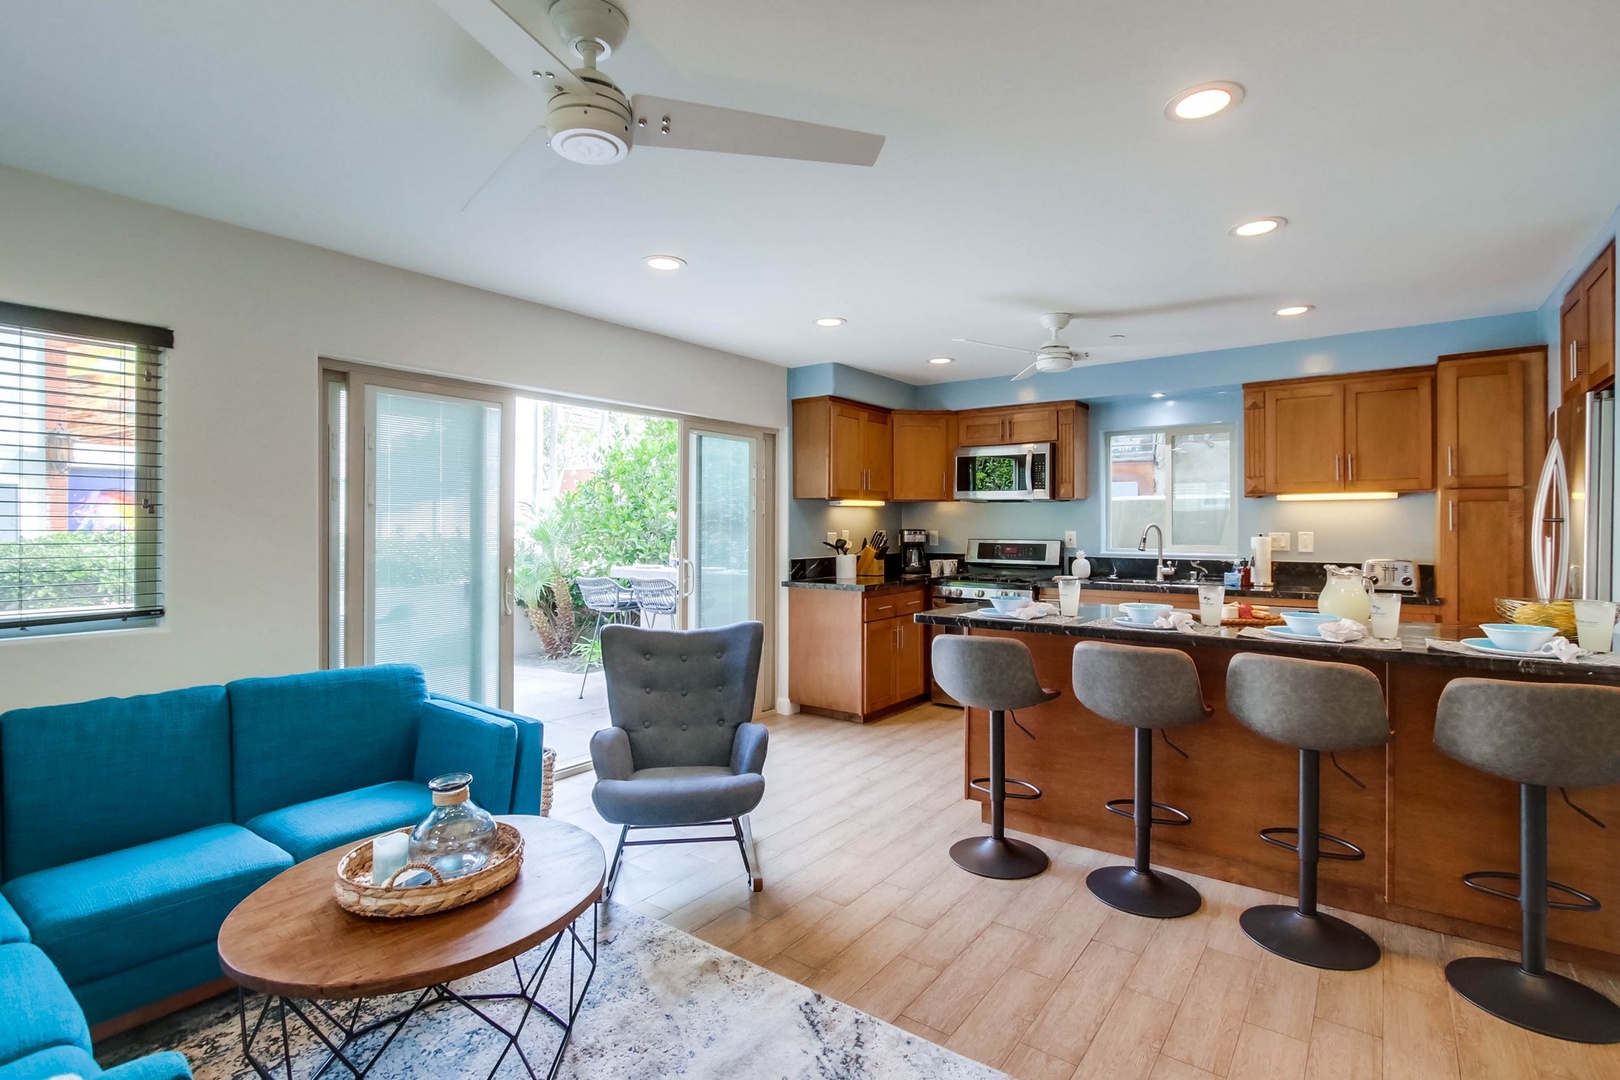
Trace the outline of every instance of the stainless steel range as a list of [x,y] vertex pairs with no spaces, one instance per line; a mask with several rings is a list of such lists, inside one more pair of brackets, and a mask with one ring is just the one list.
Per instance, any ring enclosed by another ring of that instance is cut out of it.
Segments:
[[[1059,572],[1062,562],[1062,545],[1061,541],[1027,540],[970,539],[961,576],[935,585],[932,589],[932,606],[937,608],[958,604],[986,601],[993,597],[1028,596],[1033,599],[1039,585]],[[933,682],[930,669],[930,698],[935,704],[959,705]],[[954,632],[942,627],[929,626],[927,640],[930,657],[933,637],[938,633]]]

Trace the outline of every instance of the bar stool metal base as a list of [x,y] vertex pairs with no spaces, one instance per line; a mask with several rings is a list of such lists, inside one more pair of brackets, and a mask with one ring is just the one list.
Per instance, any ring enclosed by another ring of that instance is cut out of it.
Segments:
[[1048,856],[1039,848],[1027,842],[1007,837],[984,836],[967,838],[959,841],[950,848],[950,856],[961,868],[979,876],[1000,879],[1018,879],[1036,876],[1045,871],[1050,863]]
[[1463,997],[1485,1011],[1505,1021],[1556,1039],[1593,1044],[1620,1044],[1620,1006],[1601,993],[1578,982],[1553,973],[1537,975],[1525,971],[1517,962],[1498,958],[1470,957],[1452,961],[1445,969],[1448,983]]
[[1295,907],[1282,905],[1264,905],[1246,909],[1240,916],[1240,925],[1249,938],[1266,950],[1290,960],[1321,969],[1348,971],[1367,969],[1377,964],[1381,955],[1380,947],[1369,935],[1346,921],[1325,913],[1304,914]]
[[1138,916],[1166,919],[1181,918],[1195,913],[1201,908],[1201,896],[1191,884],[1178,878],[1152,869],[1142,872],[1130,866],[1110,866],[1094,870],[1086,879],[1087,888],[1098,899],[1113,908]]

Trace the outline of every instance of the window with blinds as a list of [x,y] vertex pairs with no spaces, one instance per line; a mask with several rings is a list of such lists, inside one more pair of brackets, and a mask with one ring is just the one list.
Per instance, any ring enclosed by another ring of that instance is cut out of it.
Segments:
[[109,625],[162,615],[162,355],[174,342],[169,330],[0,302],[0,633],[67,624]]

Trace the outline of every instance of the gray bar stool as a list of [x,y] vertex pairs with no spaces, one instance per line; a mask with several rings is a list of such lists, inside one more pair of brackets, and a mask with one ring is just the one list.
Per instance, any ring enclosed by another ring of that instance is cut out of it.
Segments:
[[[1302,964],[1332,970],[1358,970],[1374,966],[1382,956],[1378,944],[1360,928],[1317,909],[1318,860],[1324,858],[1359,862],[1366,852],[1347,840],[1320,832],[1320,754],[1375,748],[1389,742],[1391,734],[1381,687],[1375,675],[1357,666],[1251,653],[1236,655],[1228,669],[1226,693],[1229,710],[1240,724],[1262,736],[1299,749],[1298,827],[1262,829],[1260,835],[1265,842],[1297,852],[1299,869],[1298,905],[1262,905],[1245,910],[1239,920],[1248,937],[1269,951]],[[1323,839],[1342,850],[1322,852]],[[1280,838],[1295,833],[1295,844]]]
[[[1443,753],[1477,769],[1520,784],[1520,873],[1479,872],[1463,876],[1464,885],[1518,902],[1521,909],[1521,961],[1483,957],[1462,958],[1447,964],[1446,979],[1460,995],[1492,1015],[1543,1035],[1576,1042],[1609,1044],[1620,1042],[1620,1007],[1596,990],[1545,969],[1548,908],[1582,911],[1598,911],[1599,901],[1575,888],[1548,881],[1547,787],[1602,787],[1620,782],[1620,690],[1597,686],[1520,683],[1462,678],[1448,683],[1439,700],[1433,741]],[[1517,894],[1484,885],[1484,881],[1517,881]],[[1549,890],[1574,898],[1573,902],[1549,900]]]
[[[1187,881],[1153,870],[1150,861],[1150,838],[1152,825],[1186,826],[1192,819],[1180,809],[1152,801],[1153,734],[1207,719],[1213,710],[1204,702],[1196,668],[1190,657],[1178,650],[1084,642],[1074,648],[1072,667],[1074,691],[1080,703],[1103,719],[1135,729],[1133,798],[1110,800],[1104,807],[1110,812],[1135,819],[1134,865],[1102,867],[1088,875],[1087,886],[1100,901],[1125,912],[1152,918],[1182,918],[1200,909],[1201,895]],[[1154,809],[1164,811],[1165,817],[1154,818]]]
[[[1031,707],[1055,699],[1060,693],[1041,687],[1028,647],[1013,639],[942,635],[933,639],[932,662],[935,680],[945,692],[965,706],[989,711],[989,777],[971,779],[970,786],[989,795],[991,811],[991,835],[960,840],[949,849],[952,859],[965,870],[983,877],[1013,879],[1037,876],[1049,866],[1047,854],[1032,844],[1004,836],[1005,799],[1039,799],[1040,789],[1026,781],[1005,778],[1005,718],[1007,711]],[[1008,793],[1008,784],[1023,790]]]

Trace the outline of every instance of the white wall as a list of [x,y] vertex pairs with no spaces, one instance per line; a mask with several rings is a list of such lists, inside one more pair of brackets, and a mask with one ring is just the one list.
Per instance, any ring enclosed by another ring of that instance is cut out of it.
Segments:
[[309,670],[319,666],[319,597],[318,357],[330,356],[779,429],[788,426],[788,398],[783,368],[482,291],[22,172],[0,167],[0,300],[170,327],[177,337],[166,368],[166,617],[157,628],[0,641],[0,709],[160,690],[245,676]]

